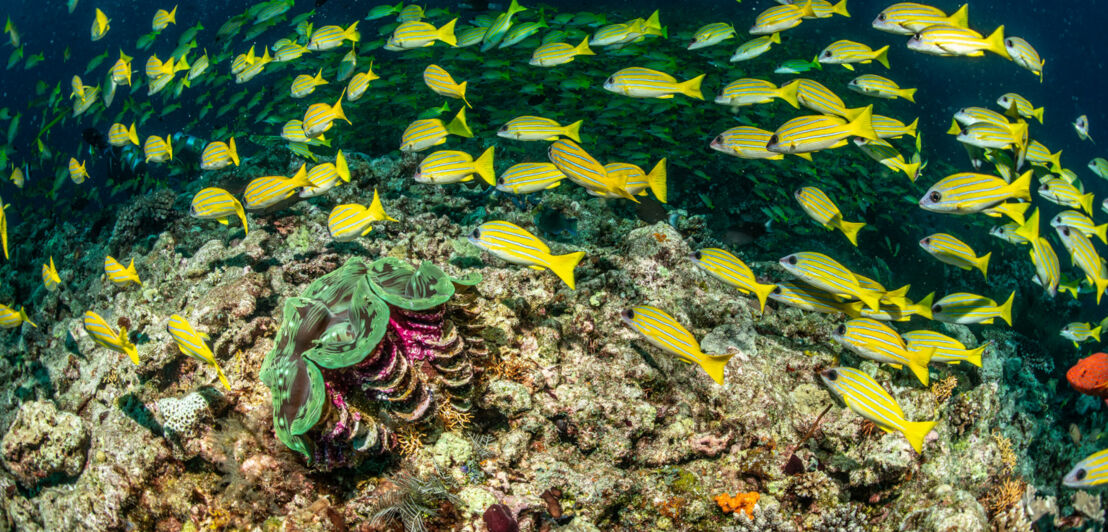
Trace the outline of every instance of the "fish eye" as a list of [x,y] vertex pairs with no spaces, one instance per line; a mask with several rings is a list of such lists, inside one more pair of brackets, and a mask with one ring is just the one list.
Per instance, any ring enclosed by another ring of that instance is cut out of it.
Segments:
[[1077,471],[1075,475],[1076,480],[1084,480],[1087,475],[1087,471],[1083,468]]
[[826,372],[825,375],[827,379],[833,381],[837,380],[838,374],[837,370],[831,369]]
[[775,134],[774,133],[769,139],[767,144],[777,144],[779,140],[779,137]]
[[623,317],[627,319],[632,320],[635,318],[635,313],[633,309],[627,309],[623,311]]
[[1001,97],[1000,101],[1006,103],[1010,100],[1009,99],[1007,96],[1002,96],[1004,97]]
[[828,50],[823,53],[823,57],[831,57],[832,55],[832,51]]
[[478,239],[480,239],[481,233],[480,229],[474,229],[474,231],[472,233],[472,237]]
[[942,199],[942,195],[940,192],[936,191],[932,191],[928,196],[931,201],[936,203],[940,201]]
[[913,37],[916,41],[921,40],[921,33],[915,33]]
[[772,293],[778,295],[779,295],[782,293],[782,289],[780,286],[776,286],[773,290]]
[[845,325],[841,325],[836,328],[835,333],[837,335],[842,336],[846,334],[846,327]]
[[931,241],[930,237],[929,237],[922,239],[922,243],[925,245],[929,245]]
[[1013,47],[1013,43],[1011,39],[1009,38],[1010,39],[1005,39],[1005,46],[1008,47]]
[[886,16],[884,13],[880,13],[877,18],[881,21],[885,21],[886,20]]
[[1070,236],[1070,231],[1068,226],[1063,226],[1062,225],[1061,230],[1064,236]]
[[505,124],[498,130],[502,132],[508,130],[508,125],[506,124]]
[[720,135],[715,138],[714,142],[718,144],[722,144],[724,143],[722,134]]
[[701,260],[702,255],[700,251],[697,251],[692,254],[692,258],[695,260]]
[[613,84],[613,77],[609,77],[606,81],[605,84]]
[[998,234],[1004,234],[1006,230],[1002,227],[1000,227],[996,229],[996,230]]
[[787,259],[790,265],[795,265],[799,262],[796,256],[791,256]]
[[933,313],[937,313],[941,312],[943,308],[942,305],[936,304],[934,306],[933,304],[932,309],[931,309]]

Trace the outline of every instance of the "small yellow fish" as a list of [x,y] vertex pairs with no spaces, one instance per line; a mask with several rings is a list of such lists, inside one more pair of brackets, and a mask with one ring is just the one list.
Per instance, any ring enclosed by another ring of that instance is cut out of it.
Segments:
[[52,256],[51,256],[48,264],[43,264],[42,271],[42,275],[45,288],[49,291],[55,291],[61,282],[60,277],[56,269]]
[[523,265],[538,270],[550,270],[562,280],[571,290],[575,288],[574,269],[586,253],[582,251],[561,255],[554,255],[547,244],[518,225],[505,221],[491,221],[480,225],[469,235],[469,241],[478,247],[510,263]]
[[767,298],[775,289],[776,285],[759,283],[750,268],[740,259],[724,249],[718,248],[705,248],[691,254],[691,258],[695,264],[714,277],[737,289],[742,293],[755,295],[763,313]]
[[69,175],[72,181],[77,184],[81,184],[89,175],[85,167],[85,163],[77,161],[76,159],[71,157],[71,158],[68,164],[68,169]]
[[344,41],[358,42],[360,39],[360,35],[357,31],[357,27],[358,21],[355,22],[345,29],[339,26],[330,25],[321,27],[315,30],[311,35],[307,48],[313,51],[323,51],[332,49],[341,46]]
[[175,16],[178,7],[176,4],[170,12],[163,9],[157,10],[152,21],[152,31],[159,32],[164,29],[170,24],[176,24]]
[[206,146],[202,153],[200,166],[202,170],[217,170],[232,165],[239,166],[239,159],[234,137],[231,137],[227,143],[217,141],[213,141]]
[[468,82],[457,83],[447,71],[438,65],[432,64],[424,70],[423,77],[425,84],[435,93],[445,97],[463,100],[467,107],[473,107],[466,99],[466,87]]
[[431,154],[420,163],[418,171],[414,177],[415,181],[421,183],[444,184],[472,181],[474,173],[491,186],[496,186],[494,166],[494,147],[490,147],[476,159],[464,152],[458,151],[438,151]]
[[228,225],[231,216],[238,216],[242,222],[244,233],[248,234],[247,220],[242,204],[227,191],[219,188],[209,187],[198,192],[191,201],[190,215],[200,219],[215,219],[224,225]]
[[144,148],[145,160],[148,163],[152,161],[160,163],[173,160],[173,153],[172,140],[169,134],[163,139],[159,137],[151,135],[146,140],[143,147]]
[[1,198],[0,200],[0,243],[3,249],[5,259],[9,259],[7,228],[8,227],[5,210],[11,205],[5,204]]
[[174,313],[167,324],[167,331],[174,340],[181,351],[191,357],[214,367],[221,383],[227,390],[231,389],[228,381],[206,341],[210,339],[207,334],[199,333],[180,315]]
[[13,169],[9,179],[19,188],[22,189],[25,183],[26,179],[26,175],[24,171],[21,167],[13,165]]
[[588,46],[588,37],[586,37],[576,46],[566,43],[557,42],[547,43],[542,45],[535,49],[529,62],[531,66],[550,67],[565,64],[571,62],[578,56],[591,55],[596,55]]
[[838,64],[849,70],[854,71],[853,63],[868,64],[874,60],[886,67],[890,68],[887,57],[888,45],[875,50],[864,44],[848,40],[839,40],[826,47],[817,57],[820,64]]
[[828,229],[839,229],[853,245],[857,247],[857,232],[867,224],[860,222],[846,222],[837,206],[820,188],[810,186],[797,189],[794,193],[794,197],[808,216]]
[[28,316],[23,308],[18,311],[0,303],[0,328],[9,329],[19,327],[24,323],[29,324],[37,328],[37,325],[29,320]]
[[131,283],[137,284],[140,288],[143,286],[134,265],[133,257],[129,265],[126,269],[114,258],[106,255],[104,265],[105,273],[110,281],[117,286],[125,286]]
[[346,95],[347,100],[352,102],[361,98],[369,87],[370,82],[381,78],[377,74],[372,71],[372,62],[367,72],[363,73],[360,72],[353,75],[347,86]]
[[308,170],[307,175],[310,184],[300,191],[300,197],[305,198],[322,195],[342,182],[349,183],[351,177],[349,167],[342,151],[338,150],[334,163],[325,162],[314,166]]
[[317,103],[310,105],[304,116],[303,123],[303,127],[304,133],[307,137],[312,138],[319,136],[332,127],[332,122],[340,118],[349,124],[353,124],[345,115],[341,106],[342,99],[345,95],[345,89],[333,106],[325,103]]
[[697,363],[717,384],[724,385],[724,370],[727,363],[734,354],[710,355],[702,352],[698,342],[692,334],[669,314],[655,307],[643,305],[623,310],[621,314],[622,321],[645,337],[650,343],[663,350],[678,357],[686,363]]
[[137,146],[140,144],[134,121],[129,128],[121,123],[114,123],[109,130],[109,143],[114,146],[119,147],[126,146],[129,142]]
[[126,327],[120,327],[119,332],[114,331],[101,316],[92,311],[87,311],[83,317],[83,328],[93,341],[101,346],[127,355],[135,365],[140,365],[136,347],[129,339]]
[[704,99],[701,92],[701,83],[705,75],[702,74],[690,80],[679,82],[672,76],[663,72],[640,67],[629,67],[612,74],[605,82],[603,88],[608,91],[636,98],[671,98],[676,94],[683,94],[692,98],[700,100]]
[[555,141],[562,137],[568,137],[576,142],[580,143],[579,129],[583,122],[580,120],[566,126],[561,125],[552,119],[535,116],[521,116],[511,120],[503,125],[496,133],[500,137],[524,141]]
[[437,28],[428,23],[420,21],[411,21],[400,23],[389,38],[384,48],[391,51],[399,51],[430,46],[436,41],[442,41],[451,46],[456,46],[457,40],[454,34],[454,29],[457,19],[453,19],[441,27]]
[[921,453],[927,436],[935,427],[936,421],[914,422],[908,421],[903,411],[893,398],[876,380],[859,370],[847,367],[835,367],[821,371],[821,379],[852,411],[869,420],[886,432],[899,432],[904,435],[910,445],[917,453]]
[[802,116],[788,121],[777,129],[770,138],[766,146],[769,151],[786,154],[811,152],[846,145],[848,137],[856,136],[872,140],[879,137],[872,125],[872,106],[868,106],[854,120],[848,121],[836,116],[818,115]]
[[307,176],[306,165],[302,164],[297,173],[291,178],[283,176],[266,176],[255,178],[249,182],[244,192],[245,208],[249,210],[261,210],[278,204],[294,195],[299,188],[305,187],[311,184]]
[[466,123],[465,108],[462,108],[450,123],[444,124],[442,120],[437,118],[417,120],[410,124],[402,134],[400,150],[404,152],[418,152],[446,142],[446,138],[449,134],[469,138],[473,136],[473,132]]
[[322,76],[322,69],[321,67],[315,76],[304,74],[299,75],[294,79],[290,89],[290,93],[293,98],[302,98],[307,96],[314,92],[317,86],[329,84]]
[[95,11],[95,18],[91,28],[91,40],[94,42],[103,38],[110,28],[110,21],[106,15],[98,7]]
[[131,81],[132,69],[131,65],[132,57],[125,55],[120,49],[120,57],[110,70],[111,81],[117,85],[124,85],[131,86]]
[[358,204],[345,204],[336,206],[328,216],[328,229],[333,239],[337,241],[349,241],[365,235],[372,231],[372,223],[383,221],[399,221],[386,214],[376,189],[374,189],[374,195],[370,206],[366,207]]

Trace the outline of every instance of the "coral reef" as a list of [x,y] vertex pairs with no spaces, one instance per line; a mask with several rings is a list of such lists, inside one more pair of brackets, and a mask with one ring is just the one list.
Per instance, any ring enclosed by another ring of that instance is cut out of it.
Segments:
[[23,404],[11,425],[0,442],[0,450],[4,466],[24,488],[35,488],[42,484],[49,484],[76,477],[84,469],[89,438],[89,434],[82,419],[74,414],[60,411],[50,401],[35,401]]

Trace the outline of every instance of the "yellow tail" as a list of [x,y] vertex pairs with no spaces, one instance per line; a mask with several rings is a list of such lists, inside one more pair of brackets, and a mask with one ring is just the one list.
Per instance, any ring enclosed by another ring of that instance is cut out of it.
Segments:
[[1042,124],[1043,120],[1044,109],[1045,108],[1041,107],[1033,110],[1032,115],[1038,121]]
[[957,135],[961,133],[961,127],[959,123],[956,119],[952,119],[952,123],[950,128],[948,129],[946,133],[952,135]]
[[780,44],[781,43],[780,34],[779,32],[774,32],[776,33],[771,34],[768,40],[772,43]]
[[473,137],[473,132],[466,123],[465,109],[462,107],[452,121],[445,126],[446,132],[462,137],[469,138]]
[[1012,192],[1012,197],[1031,201],[1030,188],[1032,175],[1032,171],[1028,170],[1015,181],[1009,185]]
[[374,195],[368,210],[371,217],[375,220],[385,220],[397,222],[398,220],[388,215],[385,211],[376,188],[374,190]]
[[1101,239],[1103,243],[1108,244],[1108,224],[1103,224],[1098,226],[1094,226],[1093,231],[1096,236]]
[[129,265],[126,270],[128,277],[132,279],[142,288],[143,285],[138,275],[134,265],[134,259],[132,258]]
[[718,384],[724,385],[724,369],[729,360],[734,356],[733,354],[719,355],[711,355],[703,354],[699,364],[710,377]]
[[520,5],[517,0],[512,0],[509,8],[507,11],[508,17],[512,16],[517,13],[527,10],[529,8]]
[[915,137],[917,136],[918,124],[918,116],[915,120],[906,127],[905,133],[910,136]]
[[437,38],[451,46],[457,46],[457,40],[453,30],[458,19],[455,18],[436,30]]
[[991,215],[996,216],[1003,215],[1007,216],[1019,225],[1023,225],[1025,222],[1024,214],[1030,206],[1030,203],[1003,203],[991,208],[991,212],[996,213]]
[[130,342],[128,332],[126,327],[121,327],[119,333],[118,339],[119,343],[119,349],[128,356],[135,366],[140,365],[136,346]]
[[173,146],[172,142],[171,135],[166,135],[165,142],[168,156],[170,161],[174,160],[173,159]]
[[[33,326],[37,328],[37,325],[30,320],[24,308],[20,308],[20,316],[22,321]],[[1097,331],[1099,334],[1099,326]],[[1099,337],[1098,340],[1099,342]]]
[[562,255],[551,255],[547,262],[547,267],[565,283],[571,290],[575,289],[574,269],[585,255],[585,252],[581,251]]
[[344,88],[340,96],[336,102],[332,107],[332,111],[336,119],[341,119],[345,121],[349,124],[353,124],[346,116],[342,108],[341,103],[345,95],[346,89]]
[[222,385],[230,392],[231,388],[228,380],[218,363],[212,362],[217,372],[218,377]]
[[647,175],[648,186],[658,200],[663,204],[667,203],[667,182],[666,159],[663,157]]
[[246,217],[244,209],[241,203],[236,199],[232,195],[232,199],[234,203],[236,213],[242,222],[245,234],[248,235],[248,226]]
[[1056,173],[1061,172],[1062,168],[1060,161],[1060,157],[1062,153],[1062,150],[1059,151],[1049,156],[1051,165],[1051,171]]
[[916,302],[914,306],[916,314],[927,319],[932,319],[933,315],[931,308],[933,303],[934,296],[934,292],[930,293],[922,299]]
[[832,6],[831,12],[836,13],[848,18],[851,16],[847,10],[847,0],[841,0],[840,2]]
[[1100,340],[1101,326],[1097,326],[1090,331],[1090,335],[1098,342],[1100,342]]
[[929,378],[928,365],[936,350],[932,347],[928,347],[917,351],[909,352],[910,357],[907,366],[909,369],[921,382],[926,387],[929,383]]
[[137,146],[140,144],[137,133],[136,127],[133,121],[128,131],[128,138],[133,144]]
[[914,103],[914,96],[918,89],[914,88],[909,89],[904,89],[900,91],[899,96],[908,101]]
[[358,21],[354,21],[344,32],[344,38],[353,42],[358,42],[360,39],[360,35],[357,30]]
[[685,82],[678,84],[678,92],[699,100],[703,100],[704,99],[701,92],[701,84],[706,74],[702,74],[694,78]]
[[777,96],[785,101],[795,108],[799,108],[799,104],[797,98],[797,94],[799,83],[789,83],[778,88]]
[[237,153],[237,149],[235,140],[232,136],[228,142],[229,154],[231,158],[234,165],[239,166],[240,161]]
[[302,164],[296,173],[289,180],[288,184],[290,188],[296,188],[308,186],[311,184],[309,180],[306,168],[306,164]]
[[349,168],[345,157],[341,150],[337,151],[335,164],[336,172],[344,182],[349,183],[351,178]]
[[918,453],[922,454],[922,450],[925,438],[933,429],[936,424],[936,421],[918,422],[909,422],[905,421],[902,427],[902,432],[914,450]]
[[875,60],[887,68],[887,69],[891,67],[888,61],[887,54],[889,47],[890,46],[886,45],[876,51],[875,52],[874,60]]
[[864,227],[867,224],[860,222],[851,222],[841,221],[838,225],[839,228],[852,244],[857,248],[857,235],[860,229]]
[[987,282],[987,271],[989,260],[991,256],[991,252],[989,252],[984,255],[976,259],[975,267],[980,270]]
[[871,140],[878,140],[878,135],[874,130],[871,123],[872,115],[872,104],[863,109],[856,117],[846,124],[848,134],[859,136]]
[[1091,193],[1083,195],[1080,199],[1080,203],[1083,209],[1088,213],[1090,217],[1093,215],[1093,207],[1094,195]]
[[313,84],[317,85],[328,84],[328,82],[322,78],[322,68],[320,68],[317,73],[317,74],[313,79]]
[[883,294],[871,290],[861,289],[855,294],[862,303],[872,311],[878,311],[880,308],[880,300]]
[[760,312],[764,312],[765,305],[768,297],[776,288],[776,285],[772,284],[759,284],[755,283],[753,287],[753,292],[760,304]]
[[978,347],[967,351],[965,355],[965,361],[977,367],[982,367],[982,358],[983,354],[989,345],[991,345],[988,342]]
[[963,4],[957,11],[949,16],[948,19],[951,25],[968,28],[968,4]]
[[[1007,301],[998,308],[999,317],[1007,323],[1011,328],[1012,324],[1012,306],[1014,299],[1015,291],[1013,291]],[[1104,280],[1104,284],[1108,287],[1108,280]]]
[[1099,305],[1102,296],[1106,289],[1108,289],[1108,279],[1103,278],[1103,277],[1099,275],[1093,279],[1093,283],[1097,292],[1097,304]]
[[479,177],[490,186],[496,186],[495,172],[494,167],[494,147],[490,147],[480,156],[474,162],[474,168]]
[[1002,25],[996,28],[993,33],[985,38],[986,50],[993,52],[1006,58],[1010,58],[1004,43],[1005,38],[1004,33],[1004,26]]
[[460,97],[463,101],[467,107],[472,108],[472,106],[467,100],[465,95],[468,81],[464,81],[457,85],[457,90]]
[[588,46],[588,41],[589,39],[587,35],[579,45],[574,48],[575,55],[596,55]]
[[901,170],[908,176],[911,182],[915,181],[919,174],[921,163],[917,162],[911,163],[905,163],[900,166]]
[[563,134],[578,143],[580,143],[580,135],[579,131],[582,124],[584,120],[579,120],[565,127]]

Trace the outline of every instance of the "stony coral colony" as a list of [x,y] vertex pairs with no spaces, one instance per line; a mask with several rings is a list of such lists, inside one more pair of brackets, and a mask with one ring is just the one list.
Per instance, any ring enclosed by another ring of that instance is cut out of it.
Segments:
[[[522,325],[548,327],[537,315],[525,319],[495,302],[520,294],[522,273],[486,268],[482,275],[445,273],[479,265],[477,248],[500,261],[549,272],[573,292],[581,264],[590,276],[622,264],[626,280],[586,279],[587,305],[543,280],[545,293],[576,311],[552,336],[583,337],[588,352],[611,355],[610,339],[622,336],[621,344],[642,348],[632,337],[607,325],[617,312],[624,325],[662,352],[699,367],[718,385],[710,394],[737,394],[753,373],[790,375],[790,402],[814,401],[800,397],[819,381],[865,423],[855,425],[862,440],[872,440],[873,429],[903,434],[867,444],[966,458],[942,439],[950,437],[943,419],[915,421],[945,411],[959,434],[987,421],[997,406],[981,399],[956,399],[961,361],[987,371],[986,352],[1014,352],[995,340],[1011,337],[989,328],[993,341],[964,345],[975,338],[966,325],[1012,323],[1015,291],[1001,302],[969,291],[909,298],[910,285],[891,289],[832,257],[848,255],[821,241],[819,251],[792,251],[777,262],[791,279],[759,263],[748,265],[703,226],[674,208],[656,225],[635,228],[634,219],[608,223],[574,199],[576,191],[547,192],[532,218],[529,196],[570,182],[592,195],[607,213],[638,203],[640,213],[665,211],[673,191],[667,157],[653,157],[653,167],[611,159],[612,129],[647,105],[615,97],[593,131],[561,108],[555,118],[520,113],[502,122],[499,147],[517,155],[520,142],[544,146],[547,163],[524,156],[497,176],[495,139],[478,137],[466,109],[483,110],[481,97],[457,80],[467,59],[486,59],[482,81],[509,85],[526,77],[489,56],[534,41],[529,67],[553,69],[561,96],[590,108],[577,92],[596,80],[554,69],[596,55],[643,61],[614,71],[602,88],[620,97],[660,100],[671,111],[703,97],[704,74],[680,80],[669,74],[677,62],[649,57],[651,48],[667,50],[668,30],[657,13],[609,25],[606,15],[560,13],[530,21],[533,11],[513,1],[505,12],[480,16],[458,29],[448,10],[415,6],[377,6],[366,20],[397,18],[372,42],[357,23],[315,27],[314,11],[292,17],[293,34],[265,47],[234,54],[237,34],[257,38],[284,20],[292,1],[261,2],[226,22],[216,33],[224,48],[213,54],[194,52],[205,36],[199,23],[181,36],[180,46],[164,61],[152,54],[144,65],[149,97],[165,91],[174,102],[159,111],[164,118],[182,107],[193,84],[234,87],[289,66],[315,71],[292,78],[287,92],[244,90],[222,100],[208,92],[197,100],[195,125],[240,110],[279,130],[280,144],[243,130],[241,125],[211,130],[212,139],[152,133],[140,144],[137,122],[144,130],[153,126],[151,102],[128,99],[134,121],[118,120],[108,128],[110,151],[70,158],[50,188],[37,182],[27,191],[40,190],[54,199],[68,174],[75,186],[91,188],[109,157],[132,168],[167,164],[170,176],[198,167],[217,183],[191,195],[191,217],[217,221],[233,231],[235,246],[209,240],[180,271],[165,265],[152,249],[144,258],[138,234],[164,228],[163,238],[197,242],[173,225],[174,197],[137,200],[120,216],[111,240],[92,247],[104,256],[103,274],[117,288],[113,298],[78,299],[89,306],[76,337],[126,355],[148,376],[178,352],[157,352],[151,325],[164,322],[167,345],[209,367],[230,395],[258,392],[258,381],[238,357],[265,350],[264,361],[254,357],[272,404],[272,426],[278,440],[314,470],[357,468],[368,459],[398,453],[418,462],[425,437],[445,427],[431,450],[435,467],[461,466],[462,482],[480,485],[489,476],[493,491],[474,488],[462,498],[413,477],[390,492],[383,482],[371,520],[400,519],[406,528],[439,512],[427,504],[482,510],[488,529],[553,518],[558,523],[598,519],[628,525],[643,517],[588,512],[623,476],[608,465],[608,480],[561,479],[582,489],[571,513],[563,489],[543,490],[541,505],[505,492],[514,473],[488,459],[467,461],[487,443],[465,442],[445,436],[489,418],[520,421],[538,396],[532,392],[544,385],[558,405],[560,393],[582,397],[557,381],[581,376],[549,370],[548,360],[521,361],[522,344],[534,331],[519,334]],[[950,173],[918,200],[919,208],[954,215],[981,214],[1013,222],[991,234],[1014,245],[1027,245],[1037,281],[1053,297],[1060,289],[1076,298],[1092,291],[1098,301],[1107,284],[1092,237],[1105,238],[1092,220],[1092,194],[1063,169],[1058,155],[1028,136],[1032,120],[1042,122],[1042,109],[1010,92],[997,100],[1004,112],[961,108],[949,132],[968,148],[974,171]],[[882,459],[890,478],[865,468],[849,470],[849,484],[831,481],[809,438],[843,439],[847,424],[799,414],[791,420],[805,423],[806,436],[785,454],[775,444],[794,435],[769,428],[754,440],[676,419],[656,436],[694,442],[688,446],[700,456],[726,456],[736,449],[747,464],[729,462],[715,501],[740,524],[773,522],[781,503],[821,502],[820,527],[843,521],[880,525],[887,516],[835,503],[863,487],[876,505],[889,496],[876,488],[891,479],[906,485],[920,472],[913,458]],[[919,179],[926,164],[917,126],[875,113],[875,105],[851,108],[820,80],[800,78],[782,84],[746,77],[727,84],[715,101],[736,111],[777,99],[810,113],[780,123],[776,130],[736,126],[715,136],[709,147],[731,157],[780,161],[787,155],[813,160],[813,154],[853,144],[885,168]],[[872,22],[882,32],[911,35],[908,47],[937,56],[983,56],[988,51],[1042,76],[1043,61],[1020,37],[1005,36],[1003,26],[985,37],[970,28],[965,7],[949,15],[928,5],[892,4]],[[423,84],[448,102],[424,112],[402,129],[399,167],[393,158],[371,159],[349,149],[366,101],[380,105],[412,91],[392,61],[358,71],[365,52],[377,48],[426,59],[438,53],[446,67],[429,62],[422,71]],[[205,411],[225,409],[227,399],[164,396],[151,407],[176,454],[217,460],[214,446],[198,444],[221,435],[204,426]],[[731,62],[753,61],[807,20],[847,16],[846,2],[774,6],[760,13],[748,32],[761,37],[740,44]],[[796,190],[794,196],[803,214],[857,248],[867,222],[846,222],[864,215],[840,184],[826,181]],[[556,440],[524,435],[534,452],[567,442],[641,465],[672,463],[674,448],[638,445],[657,458],[632,458],[589,430],[604,426],[580,412],[555,413]],[[466,216],[464,238],[455,224],[437,225],[417,210],[421,205],[463,209],[470,188],[456,195],[437,186],[486,183],[499,200],[521,207],[498,218]],[[875,49],[853,40],[835,40],[810,61],[785,61],[776,73],[815,75],[825,64],[852,70],[876,63],[889,70],[888,46]],[[85,85],[79,76],[72,77],[73,116],[99,126],[118,88],[132,85],[132,61],[124,52],[108,71],[106,87]],[[656,506],[664,519],[703,523],[707,514],[688,501],[707,498],[696,475],[666,465],[658,472],[671,497]],[[1008,466],[979,476],[979,487],[994,518],[1019,520],[1012,509],[1037,500]],[[380,239],[363,239],[389,215],[376,187],[368,204],[357,187],[375,176],[397,205],[388,211],[429,223],[424,234],[388,249]],[[987,277],[990,256],[950,233],[934,233],[919,242],[937,261]],[[1050,223],[1093,290],[1063,277],[1050,241],[1040,234],[1040,209],[1052,206],[1031,204],[1031,179],[1040,179],[1039,197],[1069,209]],[[785,356],[784,369],[751,364],[754,351],[774,352],[753,331],[759,327],[782,338],[816,340],[814,357]],[[5,464],[25,490],[45,485],[40,477],[90,477],[70,462],[54,470],[37,469],[6,443]],[[55,295],[49,306],[61,312],[60,296],[87,283],[74,274],[82,251],[71,251],[58,271],[52,257],[42,266],[43,287]],[[915,101],[916,90],[871,73],[854,78],[845,85],[858,94],[883,100]],[[1079,392],[1101,397],[1102,357],[1084,360],[1069,380]],[[743,326],[705,317],[705,300],[732,311],[747,309],[730,295],[733,289],[756,300],[762,316],[735,314]],[[736,37],[734,25],[716,22],[695,30],[689,50],[709,48]],[[223,277],[240,246],[253,266],[266,259],[282,265],[277,282],[249,267],[235,278]],[[1100,483],[1099,452],[1065,475],[1066,486],[1089,487]],[[927,387],[934,364],[953,366],[929,395],[898,384],[900,368]],[[178,9],[157,11],[151,32],[136,43],[140,50],[158,43]],[[646,372],[662,372],[704,389],[694,378],[642,349]],[[556,253],[547,242],[582,232],[593,237],[582,250]],[[488,148],[475,157],[464,150],[423,152],[459,139],[479,138]],[[0,308],[0,327],[37,326],[24,309]],[[399,171],[413,171],[423,197],[397,197]],[[1099,336],[1099,327],[1073,322],[1062,332],[1075,344]],[[259,463],[276,460],[263,452],[233,465],[259,482]],[[111,17],[97,7],[91,35],[94,42],[109,36]],[[87,428],[62,443],[61,454],[72,456],[88,445]],[[284,158],[288,174],[235,179]],[[181,293],[185,278],[202,279],[219,295]],[[312,198],[345,198],[324,219]],[[934,320],[933,327],[901,332],[891,322]],[[909,158],[887,139],[914,137],[914,154]],[[416,245],[441,245],[448,239],[460,261]],[[199,521],[222,523],[224,511],[205,501],[206,514]],[[30,167],[14,164],[11,181],[22,190]],[[762,210],[771,221],[789,222],[781,203]],[[826,359],[835,342],[855,367]],[[1059,522],[1097,518],[1095,509],[1058,517]],[[314,258],[307,262],[275,247],[277,240]],[[26,421],[8,435],[49,430]],[[0,210],[0,233],[8,257],[7,216]],[[19,30],[9,20],[5,31],[21,52]],[[40,140],[53,124],[38,132],[44,162],[57,158]],[[312,97],[317,90],[339,89],[337,100]],[[132,252],[126,268],[107,249]],[[344,147],[323,163],[314,150]],[[1087,140],[1088,118],[1080,117],[1073,126]],[[974,523],[972,516],[953,513],[946,522]],[[533,82],[518,88],[524,96],[543,91]],[[57,89],[47,105],[66,111]],[[355,256],[375,249],[382,258],[369,262]],[[18,135],[18,116],[10,121],[9,143]],[[530,480],[549,489],[553,473]],[[393,256],[427,255],[418,265]],[[81,188],[71,192],[98,201],[99,194]],[[920,407],[921,397],[933,397],[933,412]],[[812,316],[847,315],[841,324]],[[131,399],[127,417],[143,418]],[[886,237],[884,246],[894,256],[901,250]],[[714,210],[713,196],[700,195],[704,206]],[[113,386],[122,378],[114,368],[107,378]],[[638,153],[624,155],[641,164],[649,157]],[[675,161],[683,176],[696,167]],[[721,323],[700,339],[692,333]],[[758,489],[731,497],[733,487]]]

